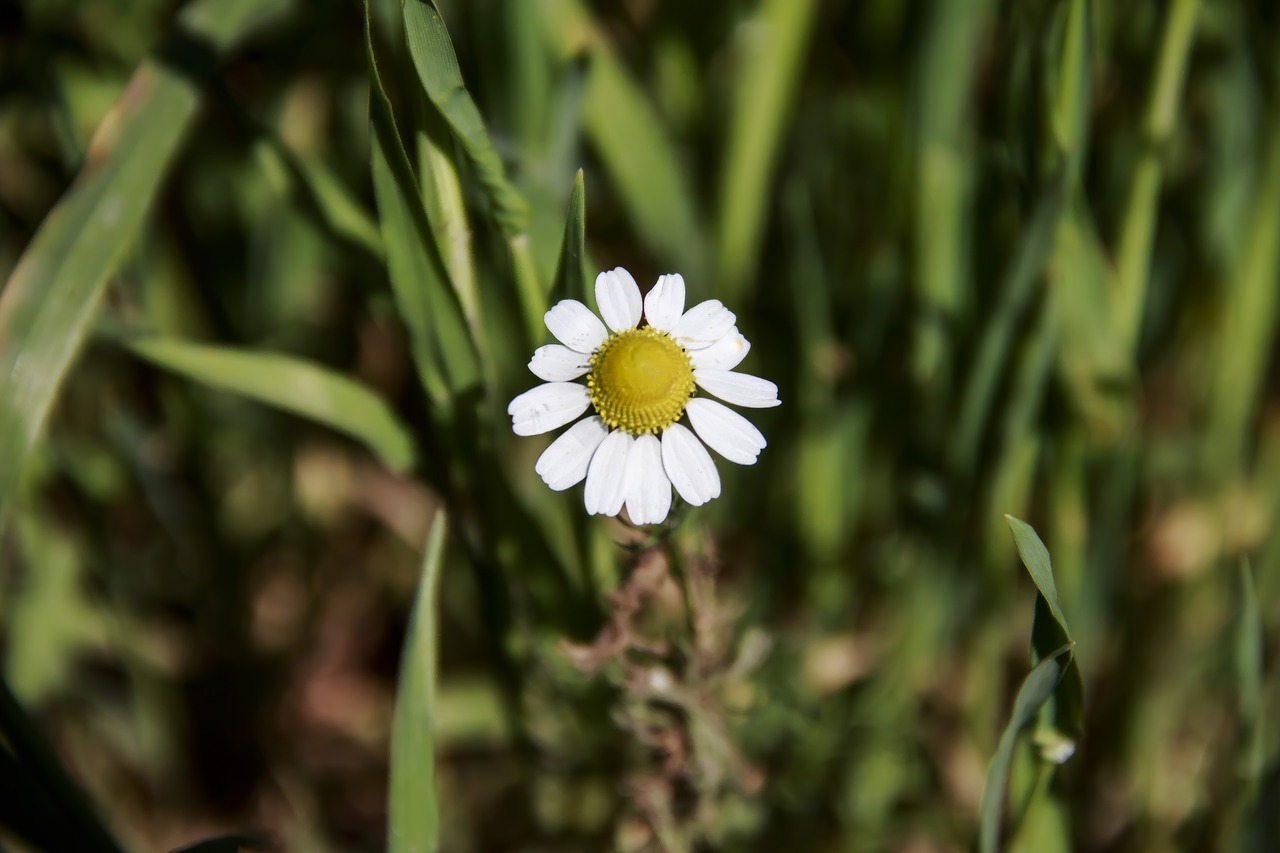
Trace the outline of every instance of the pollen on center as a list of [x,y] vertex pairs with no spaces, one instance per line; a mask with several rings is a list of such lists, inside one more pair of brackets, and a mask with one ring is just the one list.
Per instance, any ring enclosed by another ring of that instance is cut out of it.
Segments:
[[695,389],[692,365],[685,350],[668,335],[650,327],[625,330],[608,338],[591,357],[588,384],[592,406],[610,428],[620,428],[633,435],[660,432],[678,420]]

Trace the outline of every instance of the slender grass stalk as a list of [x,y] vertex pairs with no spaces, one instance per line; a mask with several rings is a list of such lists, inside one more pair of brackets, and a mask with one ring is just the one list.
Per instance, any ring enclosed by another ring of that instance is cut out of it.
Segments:
[[1199,8],[1199,0],[1174,0],[1168,13],[1156,72],[1140,134],[1141,151],[1135,164],[1117,249],[1117,289],[1114,302],[1116,317],[1115,329],[1126,343],[1125,352],[1134,353],[1138,345],[1150,274],[1151,256],[1158,215],[1158,203],[1163,181],[1163,155],[1174,128]]

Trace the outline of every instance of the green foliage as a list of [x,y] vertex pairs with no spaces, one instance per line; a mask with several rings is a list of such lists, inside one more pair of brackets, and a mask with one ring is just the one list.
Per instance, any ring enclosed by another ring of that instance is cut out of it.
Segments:
[[[1275,375],[1280,298],[1280,29],[1250,4],[770,0],[742,4],[368,0],[361,23],[350,4],[222,1],[61,3],[25,0],[0,36],[0,487],[0,649],[4,663],[0,815],[6,835],[45,849],[225,849],[275,838],[284,849],[617,850],[1270,850],[1280,786],[1277,655],[1280,632],[1280,419]],[[593,270],[623,265],[647,288],[663,273],[682,273],[692,300],[722,298],[753,347],[742,369],[778,381],[784,405],[750,414],[770,444],[750,468],[717,461],[723,496],[656,532],[585,516],[580,488],[551,493],[533,471],[548,438],[513,438],[505,405],[536,381],[525,368],[552,301],[593,298]]]

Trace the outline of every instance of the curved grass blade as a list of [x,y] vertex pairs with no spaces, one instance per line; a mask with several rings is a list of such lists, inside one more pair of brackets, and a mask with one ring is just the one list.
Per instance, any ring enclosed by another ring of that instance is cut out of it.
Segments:
[[478,108],[465,86],[447,29],[434,0],[405,0],[402,6],[406,41],[422,87],[457,139],[484,191],[494,218],[508,243],[517,292],[530,334],[536,339],[541,333],[542,315],[546,306],[546,294],[533,259],[528,237],[529,213],[527,202],[507,178],[502,161],[489,136]]
[[980,806],[979,827],[979,852],[986,853],[998,852],[1001,817],[1015,748],[1024,729],[1034,721],[1040,710],[1053,694],[1066,669],[1072,662],[1072,647],[1068,645],[1054,651],[1037,664],[1023,682],[1018,692],[1010,719],[1001,736],[997,750],[988,769]]
[[304,417],[346,434],[365,444],[390,469],[401,472],[411,470],[417,460],[412,435],[382,399],[354,380],[304,361],[283,355],[188,343],[165,338],[151,338],[126,342],[126,346],[138,356],[160,367],[218,389],[235,393]]
[[403,7],[406,40],[420,81],[427,95],[443,116],[462,146],[493,209],[494,217],[508,239],[521,234],[527,229],[529,214],[525,200],[507,179],[501,159],[491,141],[477,106],[465,86],[449,34],[436,4],[431,0],[404,0]]
[[196,0],[179,15],[179,31],[168,47],[142,64],[92,140],[84,166],[76,180],[43,223],[0,295],[0,525],[7,512],[24,462],[41,435],[64,378],[91,325],[103,289],[132,246],[149,207],[200,105],[200,82],[219,57],[256,30],[281,18],[292,6],[292,0]]
[[409,331],[411,349],[426,391],[440,414],[451,411],[453,396],[475,385],[480,379],[479,360],[455,291],[449,283],[447,272],[419,194],[418,183],[398,132],[390,104],[378,72],[370,29],[371,23],[366,5],[366,46],[370,75],[371,167],[390,279],[401,317]]
[[390,750],[390,780],[388,826],[388,849],[394,853],[426,853],[437,849],[439,816],[436,791],[434,729],[438,636],[436,612],[439,582],[447,530],[447,518],[442,510],[437,514],[426,544],[418,587],[409,621],[401,663],[393,716]]
[[[1032,629],[1032,663],[1038,663],[1064,647],[1074,648],[1075,642],[1068,627],[1065,615],[1060,605],[1048,551],[1031,526],[1011,516],[1006,516],[1019,554],[1038,590]],[[1051,717],[1037,734],[1041,755],[1059,764],[1072,754],[1083,730],[1083,680],[1074,653],[1064,665],[1065,672],[1054,695]]]

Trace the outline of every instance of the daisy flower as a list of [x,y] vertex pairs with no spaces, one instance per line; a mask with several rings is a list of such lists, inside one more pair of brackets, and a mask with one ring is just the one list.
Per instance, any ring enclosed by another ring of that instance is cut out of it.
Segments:
[[585,507],[589,513],[615,516],[625,507],[632,524],[655,524],[666,520],[672,501],[672,487],[689,505],[702,505],[720,495],[720,478],[707,446],[734,464],[753,465],[767,441],[753,424],[721,403],[697,394],[700,390],[735,405],[761,409],[778,405],[777,388],[771,381],[734,371],[751,347],[735,326],[736,317],[717,300],[707,300],[685,311],[685,284],[681,275],[663,275],[643,300],[633,276],[620,267],[596,277],[595,294],[604,322],[578,300],[562,300],[545,313],[545,324],[559,343],[538,347],[528,366],[544,383],[516,397],[508,406],[516,435],[529,436],[552,431],[593,410],[550,444],[534,468],[551,490],[561,491],[585,480]]

